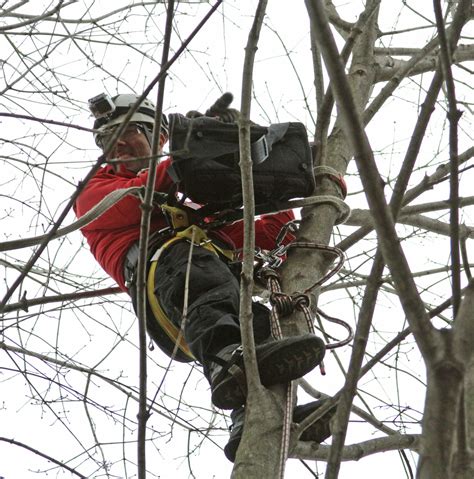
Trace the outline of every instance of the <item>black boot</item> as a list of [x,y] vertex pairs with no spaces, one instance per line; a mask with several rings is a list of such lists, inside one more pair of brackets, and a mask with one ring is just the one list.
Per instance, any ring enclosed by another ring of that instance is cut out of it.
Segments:
[[[236,455],[242,436],[244,424],[245,410],[243,406],[231,413],[232,424],[230,427],[231,430],[229,440],[224,449],[224,453],[229,461],[234,462]],[[315,423],[308,427],[300,436],[300,440],[305,441],[312,441],[320,443],[327,439],[331,434],[329,423],[331,419],[335,414],[336,408],[334,407]],[[319,400],[307,404],[295,407],[292,419],[294,423],[299,423],[324,404],[327,400]]]
[[[256,353],[259,372],[262,385],[267,387],[277,384],[283,384],[303,376],[309,372],[322,361],[325,353],[325,346],[323,340],[314,335],[307,334],[288,338],[256,346]],[[230,345],[221,350],[208,364],[208,378],[211,385],[212,401],[215,406],[224,409],[235,409],[243,405],[246,399],[246,379],[241,348],[237,345]]]

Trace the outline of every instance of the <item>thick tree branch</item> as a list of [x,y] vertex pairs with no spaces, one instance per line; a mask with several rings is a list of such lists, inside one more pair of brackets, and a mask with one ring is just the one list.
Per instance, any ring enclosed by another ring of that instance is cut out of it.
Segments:
[[242,75],[241,115],[239,121],[240,167],[241,172],[244,214],[244,247],[241,277],[240,298],[240,309],[241,331],[245,368],[247,372],[247,383],[250,395],[260,387],[260,381],[255,353],[255,346],[253,334],[252,301],[254,253],[255,249],[255,200],[253,188],[253,177],[250,138],[250,119],[253,71],[256,52],[258,47],[258,42],[268,0],[259,1],[252,26],[250,31],[245,49],[244,65]]
[[[361,443],[344,446],[341,457],[341,461],[357,461],[370,455],[385,452],[406,449],[417,451],[420,443],[420,435],[393,435],[387,437],[372,439]],[[312,443],[302,442],[300,441],[293,452],[292,457],[309,460],[328,461],[330,452],[331,446],[320,445]]]
[[[412,214],[403,214],[397,219],[397,223],[403,224],[420,228],[438,234],[445,236],[450,236],[451,232],[450,224],[435,219],[420,215]],[[372,230],[374,222],[373,218],[369,211],[365,210],[354,210],[346,224],[352,226],[370,227]],[[460,235],[464,238],[474,238],[474,227],[470,227],[461,225],[459,229]]]
[[343,66],[339,59],[339,55],[322,8],[319,2],[315,0],[310,3],[314,10],[313,21],[317,22],[318,42],[334,85],[334,92],[346,133],[352,144],[359,172],[374,219],[379,240],[385,260],[391,271],[407,318],[424,357],[432,356],[436,347],[436,342],[433,336],[433,331],[426,319],[423,304],[420,299],[413,281],[408,264],[399,244],[392,217],[386,203],[376,164],[360,117],[344,72]]
[[[474,355],[474,282],[471,282],[461,303],[460,308],[453,327],[453,348],[456,353],[456,355],[467,367],[472,362]],[[472,410],[472,405],[467,408]]]
[[281,455],[275,445],[279,443],[279,418],[271,412],[277,407],[271,393],[261,387],[256,358],[252,321],[252,308],[253,270],[255,243],[255,224],[254,219],[255,207],[250,140],[250,125],[251,97],[254,60],[268,0],[259,0],[251,29],[249,33],[245,53],[242,84],[241,115],[239,121],[240,165],[242,184],[244,215],[244,251],[241,276],[240,299],[240,311],[241,333],[248,392],[245,410],[245,422],[251,426],[244,429],[232,474],[232,479],[242,479],[250,477],[270,478],[283,477],[286,458],[286,454]]
[[[400,72],[405,71],[407,64],[410,60],[406,61],[389,58],[385,58],[384,63],[380,63],[380,67],[377,72],[376,81],[379,82],[389,81],[395,76],[399,76]],[[421,59],[415,65],[409,68],[409,72],[406,76],[410,77],[438,70],[440,63],[439,55],[429,55]],[[453,64],[457,65],[474,60],[474,45],[459,45],[452,56]]]

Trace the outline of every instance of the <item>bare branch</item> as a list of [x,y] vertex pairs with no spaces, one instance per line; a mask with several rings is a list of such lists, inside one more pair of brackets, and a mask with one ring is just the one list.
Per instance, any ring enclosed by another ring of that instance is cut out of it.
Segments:
[[[341,461],[357,461],[367,456],[381,452],[386,452],[395,450],[408,449],[418,451],[420,440],[420,435],[393,435],[387,437],[372,439],[361,443],[344,446],[342,452]],[[328,461],[331,446],[319,445],[300,441],[294,451],[293,456],[301,459],[312,460]]]
[[40,21],[52,16],[58,14],[60,10],[76,2],[78,0],[70,0],[64,4],[65,0],[59,0],[58,4],[52,9],[39,16],[35,16],[30,19],[23,22],[20,22],[16,24],[0,27],[0,33],[5,32],[9,30],[17,29],[22,27],[40,22]]
[[[376,77],[377,82],[390,81],[394,76],[398,76],[400,72],[405,70],[407,66],[407,61],[390,58],[388,58],[381,64]],[[414,66],[410,68],[407,76],[411,77],[417,75],[432,71],[436,71],[439,66],[439,56],[435,55],[429,55],[424,58],[420,59]],[[459,65],[465,62],[474,60],[474,45],[460,45],[453,54],[452,58],[455,65]]]
[[88,478],[77,471],[73,468],[64,463],[48,455],[43,453],[38,450],[19,441],[13,439],[9,439],[4,437],[0,437],[0,441],[15,445],[24,448],[45,459],[52,462],[57,465],[63,468],[82,479],[86,479]]
[[4,309],[3,314],[21,310],[28,312],[29,308],[35,306],[59,302],[66,302],[92,298],[119,294],[123,292],[119,287],[110,287],[91,291],[87,291],[63,294],[52,296],[46,296],[29,300],[27,300],[25,294],[20,302],[7,305]]
[[50,124],[54,125],[61,126],[87,132],[94,132],[94,130],[89,128],[74,124],[41,118],[21,114],[0,112],[0,117],[4,117],[27,120],[37,122],[44,124]]
[[[455,318],[458,311],[460,302],[461,277],[460,266],[459,213],[459,171],[458,148],[458,123],[461,113],[457,110],[457,106],[454,81],[451,69],[453,44],[449,46],[441,8],[441,4],[439,0],[434,0],[434,8],[438,33],[440,40],[440,56],[443,75],[447,89],[448,109],[448,117],[450,125],[449,139],[450,145],[450,227],[451,249],[451,261],[452,269],[451,274],[453,298],[453,313]],[[470,16],[471,3],[468,10],[465,6],[465,17],[464,22],[466,22]],[[458,6],[460,11],[462,6]]]

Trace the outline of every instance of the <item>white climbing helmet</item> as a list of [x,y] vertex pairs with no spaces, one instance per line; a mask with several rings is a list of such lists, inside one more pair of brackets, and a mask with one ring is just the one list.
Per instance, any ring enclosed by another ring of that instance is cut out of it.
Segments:
[[[113,127],[122,123],[131,108],[136,104],[140,97],[134,94],[121,94],[117,95],[112,98],[106,94],[103,93],[94,97],[89,100],[89,107],[95,119],[93,128],[98,131],[94,132],[94,138],[97,145],[101,146],[100,141],[101,131],[109,130]],[[130,123],[134,123],[144,126],[150,135],[155,125],[155,105],[149,100],[146,97],[140,104],[138,109],[134,112],[130,119]],[[163,113],[161,129],[168,136],[168,122],[166,117]]]

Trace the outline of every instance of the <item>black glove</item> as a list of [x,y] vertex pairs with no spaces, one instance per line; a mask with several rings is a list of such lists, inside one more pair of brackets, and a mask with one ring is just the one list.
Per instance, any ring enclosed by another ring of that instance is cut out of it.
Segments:
[[204,116],[203,114],[195,110],[190,110],[192,111],[188,111],[185,116],[191,119],[200,117]]
[[229,107],[233,100],[233,95],[229,92],[225,92],[206,112],[206,116],[217,117],[222,121],[228,123],[232,123],[238,120],[240,116],[240,112],[237,110]]
[[226,92],[203,114],[197,111],[193,110],[186,113],[186,117],[191,118],[196,118],[204,116],[213,117],[227,123],[233,123],[237,121],[240,116],[240,112],[237,110],[229,107],[233,100],[233,96],[231,92]]

